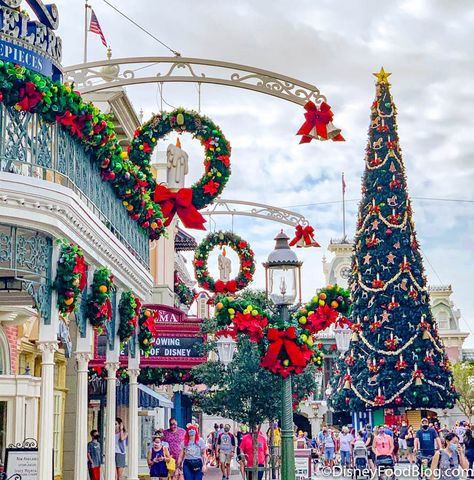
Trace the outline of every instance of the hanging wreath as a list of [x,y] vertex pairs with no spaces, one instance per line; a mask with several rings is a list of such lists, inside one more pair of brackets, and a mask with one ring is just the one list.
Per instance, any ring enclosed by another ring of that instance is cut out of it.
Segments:
[[174,279],[174,292],[180,304],[189,307],[193,304],[197,294],[195,289],[192,289],[185,284],[181,279],[178,273],[175,270]]
[[93,282],[88,300],[88,307],[87,316],[92,326],[100,332],[104,331],[106,322],[110,321],[112,317],[112,308],[111,301],[112,293],[115,287],[113,281],[113,277],[110,271],[107,267],[103,267],[96,270],[93,277]]
[[131,290],[122,293],[119,303],[119,315],[120,317],[118,331],[118,335],[121,342],[126,342],[132,337],[137,327],[141,307],[141,303],[138,297],[137,298]]
[[78,299],[85,287],[87,282],[87,267],[82,250],[79,246],[69,243],[65,240],[59,240],[60,250],[56,278],[54,283],[54,287],[57,292],[57,305],[60,313],[63,317],[76,310]]
[[[252,281],[255,270],[255,266],[254,253],[247,242],[237,235],[231,232],[218,232],[211,233],[198,245],[193,262],[195,273],[199,286],[209,291],[216,293],[233,293],[246,287]],[[207,266],[208,258],[211,251],[217,246],[219,247],[228,246],[234,250],[238,256],[240,261],[239,273],[236,278],[225,282],[221,280],[215,281],[210,275]]]
[[38,114],[43,121],[60,125],[89,152],[92,161],[99,166],[102,180],[110,183],[116,195],[123,203],[129,214],[149,236],[153,240],[159,238],[164,231],[163,220],[159,207],[151,199],[154,182],[149,170],[144,170],[127,158],[127,152],[123,152],[109,116],[104,114],[91,103],[86,103],[78,92],[69,85],[54,81],[18,65],[0,60],[0,102],[19,111],[25,111]]
[[139,318],[139,329],[138,340],[141,351],[144,356],[147,357],[149,356],[151,349],[155,342],[158,335],[157,329],[157,325],[154,319],[153,311],[148,309],[142,309]]
[[230,176],[230,160],[231,148],[229,143],[220,129],[212,120],[195,112],[179,108],[170,113],[157,114],[152,119],[137,130],[134,138],[129,148],[129,157],[133,163],[137,165],[150,176],[150,165],[152,152],[158,141],[173,131],[181,133],[188,132],[198,139],[204,147],[205,151],[204,165],[205,171],[201,179],[190,188],[183,188],[174,192],[163,185],[157,185],[154,194],[154,201],[160,205],[162,214],[166,219],[165,226],[169,225],[176,213],[187,228],[204,229],[205,220],[198,211],[211,203],[217,196],[221,194]]

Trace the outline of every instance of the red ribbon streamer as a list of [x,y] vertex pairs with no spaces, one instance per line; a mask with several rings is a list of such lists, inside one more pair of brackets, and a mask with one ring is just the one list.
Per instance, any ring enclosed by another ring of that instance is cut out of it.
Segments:
[[188,188],[183,188],[175,192],[162,185],[157,185],[154,194],[154,201],[160,205],[163,215],[166,219],[164,225],[169,226],[176,212],[185,227],[196,229],[205,230],[204,224],[206,221],[192,203],[192,189]]
[[[302,225],[297,225],[295,229],[295,236],[288,245],[292,246],[296,245],[302,238],[305,246],[309,246],[320,247],[320,245],[315,241],[314,234],[314,228],[308,225],[304,229]],[[297,247],[301,247],[301,245],[297,245]]]
[[274,328],[269,328],[267,332],[267,337],[270,342],[266,355],[262,358],[261,365],[263,367],[271,370],[277,363],[279,355],[282,349],[285,350],[292,366],[305,368],[307,362],[303,353],[296,343],[296,327],[290,327],[285,330],[281,330]]

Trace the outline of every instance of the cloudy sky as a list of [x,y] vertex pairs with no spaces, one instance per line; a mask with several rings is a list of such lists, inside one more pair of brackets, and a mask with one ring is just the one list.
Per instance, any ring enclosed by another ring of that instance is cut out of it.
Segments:
[[[293,209],[306,216],[317,231],[317,238],[324,248],[298,251],[304,262],[304,292],[306,297],[324,283],[321,261],[330,238],[341,238],[340,172],[345,171],[347,187],[347,230],[350,236],[354,231],[371,103],[374,97],[374,73],[382,66],[391,73],[392,92],[398,108],[398,123],[419,239],[425,256],[425,267],[431,284],[452,284],[454,305],[462,310],[464,331],[474,332],[473,313],[474,309],[473,278],[474,197],[472,186],[474,179],[474,127],[472,82],[474,50],[474,4],[467,0],[412,0],[385,2],[370,0],[351,1],[307,0],[211,1],[109,0],[116,6],[184,56],[212,59],[245,64],[291,76],[315,85],[325,94],[346,139],[345,143],[316,142],[300,146],[294,134],[302,123],[303,109],[295,104],[245,90],[206,85],[202,87],[201,111],[220,125],[233,146],[232,163],[233,174],[222,197],[260,202]],[[168,51],[117,14],[102,0],[90,0],[115,57],[142,56],[169,56]],[[60,34],[63,40],[63,65],[81,63],[83,54],[83,21],[84,3],[80,0],[56,0],[60,13]],[[281,227],[275,223],[241,217],[234,220],[234,231],[250,241],[261,263],[273,246],[273,237]],[[136,110],[143,109],[145,119],[160,109],[160,95],[156,85],[127,88]],[[196,85],[169,85],[164,86],[163,99],[171,105],[197,109],[198,101]],[[190,184],[202,173],[202,149],[184,135],[181,142],[191,157]],[[89,35],[89,60],[99,60],[106,56],[98,35]],[[215,218],[217,229],[231,227],[230,218]],[[259,272],[255,284],[261,287],[263,275]],[[474,346],[472,334],[467,346]]]

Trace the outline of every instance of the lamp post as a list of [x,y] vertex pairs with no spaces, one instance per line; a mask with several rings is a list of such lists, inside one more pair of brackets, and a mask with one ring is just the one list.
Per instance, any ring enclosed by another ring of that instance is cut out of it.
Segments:
[[225,369],[227,369],[227,367],[232,361],[237,345],[236,341],[230,336],[220,336],[217,341],[217,349],[219,360],[223,364]]
[[334,327],[334,331],[335,337],[337,350],[340,352],[341,356],[349,349],[352,332],[347,324],[344,324],[335,328]]
[[[301,303],[301,263],[288,244],[289,238],[282,230],[275,238],[275,248],[269,255],[267,261],[263,264],[266,275],[266,293],[278,308],[280,324],[287,326],[289,318],[288,306],[294,304],[297,298]],[[295,465],[293,435],[293,415],[291,375],[282,380],[282,408],[281,425],[282,447],[281,480],[295,480]]]

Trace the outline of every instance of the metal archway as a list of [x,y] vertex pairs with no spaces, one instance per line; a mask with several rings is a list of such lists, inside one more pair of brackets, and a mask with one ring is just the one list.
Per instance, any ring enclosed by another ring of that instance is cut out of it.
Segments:
[[68,82],[74,82],[76,88],[83,93],[91,93],[121,86],[155,83],[184,83],[213,84],[241,88],[273,96],[299,105],[303,105],[310,100],[318,105],[327,99],[316,86],[278,73],[240,64],[204,59],[174,56],[176,57],[135,57],[112,59],[74,65],[64,68],[64,80]]
[[299,224],[305,226],[309,224],[308,220],[302,215],[296,212],[264,204],[237,200],[223,199],[217,198],[214,202],[205,209],[200,211],[201,214],[210,217],[217,215],[246,216],[273,221],[295,227]]

